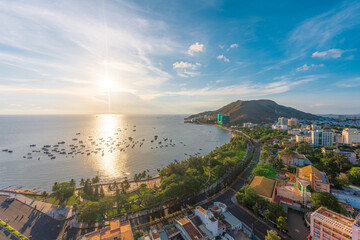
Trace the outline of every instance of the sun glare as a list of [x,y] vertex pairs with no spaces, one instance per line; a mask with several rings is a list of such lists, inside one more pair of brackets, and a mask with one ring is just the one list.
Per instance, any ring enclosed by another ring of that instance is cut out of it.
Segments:
[[112,88],[113,84],[111,79],[109,79],[111,78],[107,76],[105,77],[101,80],[101,85],[104,89],[108,91]]

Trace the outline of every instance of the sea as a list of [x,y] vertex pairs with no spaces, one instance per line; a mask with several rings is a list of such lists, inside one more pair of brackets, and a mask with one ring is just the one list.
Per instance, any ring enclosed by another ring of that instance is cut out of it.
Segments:
[[160,169],[175,161],[181,161],[193,156],[203,156],[220,146],[229,142],[231,136],[229,132],[213,126],[184,123],[184,116],[180,115],[126,115],[105,114],[99,115],[24,115],[0,116],[0,188],[21,188],[50,191],[54,182],[61,182],[73,179],[79,184],[81,178],[90,178],[99,175],[101,182],[122,181],[125,177],[131,180],[135,174],[144,171],[153,176],[157,176]]

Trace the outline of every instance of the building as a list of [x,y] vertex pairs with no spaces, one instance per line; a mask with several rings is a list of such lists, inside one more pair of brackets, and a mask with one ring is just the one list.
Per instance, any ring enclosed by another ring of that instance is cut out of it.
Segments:
[[353,208],[360,209],[360,193],[355,192],[346,190],[340,190],[332,189],[331,192],[338,200],[343,200],[350,204]]
[[217,117],[217,123],[220,125],[226,124],[230,123],[230,116],[226,115],[224,115],[218,114]]
[[303,166],[311,165],[312,164],[310,160],[307,158],[306,158],[304,154],[295,153],[295,155],[293,156],[279,156],[281,159],[284,165],[292,167]]
[[288,119],[284,117],[279,117],[278,119],[278,123],[276,124],[281,125],[288,125]]
[[295,118],[292,118],[288,119],[288,125],[291,126],[295,126],[299,125],[299,120]]
[[310,144],[312,143],[312,140],[311,135],[296,135],[296,142],[298,142],[302,141],[306,142]]
[[272,179],[267,178],[263,176],[254,176],[252,180],[249,185],[250,185],[250,187],[254,188],[257,194],[262,197],[266,200],[270,201],[274,201],[275,196],[275,191],[276,181]]
[[347,128],[342,131],[343,143],[346,144],[360,144],[360,130],[356,129],[351,129]]
[[274,124],[273,126],[272,124],[272,129],[275,130],[288,130],[289,128],[289,126],[288,125],[284,125]]
[[208,239],[207,236],[206,236],[200,232],[200,231],[188,217],[185,217],[176,221],[176,226],[181,232],[181,236],[186,240],[203,240]]
[[310,225],[312,239],[317,240],[324,240],[322,239],[331,240],[360,240],[360,220],[358,217],[356,220],[332,211],[326,208],[322,207],[311,214],[311,218]]
[[314,130],[312,131],[311,132],[311,143],[315,146],[333,146],[333,132],[318,130]]
[[154,227],[150,230],[151,239],[154,240],[161,240],[160,234],[158,230]]
[[200,205],[199,207],[196,207],[195,211],[195,215],[199,216],[199,217],[206,228],[207,229],[211,232],[214,237],[218,236],[226,231],[226,227],[225,224],[224,224],[216,218],[212,212],[213,211],[203,209]]
[[307,186],[310,186],[314,191],[319,192],[330,192],[330,184],[325,173],[324,172],[320,172],[318,169],[311,165],[301,168],[297,168],[296,179],[296,184],[301,190],[305,194],[306,191],[308,191]]
[[321,130],[321,126],[315,125],[317,124],[312,124],[311,126],[311,130],[316,131],[317,130]]
[[325,153],[331,151],[336,153],[345,155],[345,156],[349,161],[350,163],[355,164],[358,162],[357,156],[356,152],[355,152],[352,150],[333,149],[330,149],[322,148],[322,153]]
[[303,131],[300,129],[290,129],[289,131],[288,129],[288,134],[291,135],[296,136],[294,135],[298,135]]
[[133,240],[133,236],[131,226],[129,221],[124,222],[120,224],[120,220],[113,220],[111,221],[110,222],[110,226],[107,227],[84,235],[79,238],[79,240],[101,240],[99,239],[108,240]]
[[249,122],[247,123],[243,123],[243,127],[250,128],[252,128],[258,125],[256,124],[254,124]]

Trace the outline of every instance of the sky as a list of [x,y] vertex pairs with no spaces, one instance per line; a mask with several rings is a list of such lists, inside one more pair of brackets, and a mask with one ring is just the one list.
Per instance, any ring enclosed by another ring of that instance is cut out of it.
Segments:
[[0,8],[0,114],[87,114],[108,113],[131,114],[187,114],[216,109],[235,100],[271,99],[280,104],[311,113],[360,114],[360,1],[319,0],[315,1],[275,0],[271,1],[163,0],[142,1],[98,0],[57,0],[51,1],[1,0]]

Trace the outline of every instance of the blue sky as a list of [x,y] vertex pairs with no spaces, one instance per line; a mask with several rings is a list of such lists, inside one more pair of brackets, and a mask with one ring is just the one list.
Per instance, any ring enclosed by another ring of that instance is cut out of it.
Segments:
[[184,114],[216,109],[234,100],[271,99],[281,104],[312,113],[360,113],[360,1],[210,1],[117,1],[113,0],[45,1],[20,1],[2,0],[0,4],[0,113],[5,114],[120,113],[126,114],[143,113],[179,113]]

